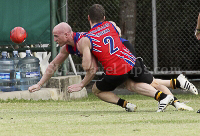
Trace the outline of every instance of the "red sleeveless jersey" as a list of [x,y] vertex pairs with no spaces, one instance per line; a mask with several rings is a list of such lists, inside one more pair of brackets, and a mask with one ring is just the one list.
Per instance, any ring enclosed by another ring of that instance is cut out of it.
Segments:
[[104,68],[104,73],[105,71],[106,75],[120,75],[125,74],[131,70],[134,67],[136,59],[134,55],[123,45],[121,41],[118,33],[116,29],[113,24],[107,21],[104,21],[93,26],[93,28],[86,34],[84,36],[89,38],[92,46],[92,54],[100,61]]

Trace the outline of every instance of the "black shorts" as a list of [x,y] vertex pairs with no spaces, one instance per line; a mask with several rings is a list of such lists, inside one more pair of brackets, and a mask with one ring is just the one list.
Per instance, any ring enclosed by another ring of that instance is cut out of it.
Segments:
[[147,69],[143,63],[142,59],[141,58],[137,58],[136,61],[134,68],[126,74],[117,76],[111,75],[103,75],[103,78],[99,81],[96,82],[96,85],[99,90],[104,91],[112,91],[117,87],[122,84],[128,79],[130,79],[135,82],[140,82],[144,83],[151,84],[153,80],[153,76]]

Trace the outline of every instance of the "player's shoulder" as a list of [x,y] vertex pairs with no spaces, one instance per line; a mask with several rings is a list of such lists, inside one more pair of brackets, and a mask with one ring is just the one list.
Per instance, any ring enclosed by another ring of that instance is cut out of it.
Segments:
[[80,52],[83,48],[85,48],[89,47],[90,49],[90,39],[88,37],[84,36],[78,40],[77,44],[77,48]]
[[81,39],[77,42],[80,43],[85,43],[90,41],[88,37],[86,36],[81,37],[83,38],[79,38]]
[[108,21],[115,26],[116,26],[116,23],[113,21]]

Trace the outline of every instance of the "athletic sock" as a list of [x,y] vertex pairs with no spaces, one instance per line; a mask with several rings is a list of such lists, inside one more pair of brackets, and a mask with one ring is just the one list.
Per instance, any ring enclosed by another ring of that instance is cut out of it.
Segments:
[[176,79],[171,79],[170,82],[170,84],[173,90],[174,89],[180,88],[180,82]]
[[172,89],[176,89],[176,81],[178,80],[174,79],[172,79],[170,80],[170,84],[172,88]]
[[155,100],[159,101],[165,98],[167,95],[160,91],[157,91],[154,98]]
[[122,106],[120,107],[125,108],[127,103],[129,103],[125,100],[120,98],[117,103],[117,105]]
[[180,88],[180,82],[177,80],[176,84],[176,88]]
[[181,102],[175,97],[174,96],[174,100],[171,105],[175,107],[174,103],[179,102]]

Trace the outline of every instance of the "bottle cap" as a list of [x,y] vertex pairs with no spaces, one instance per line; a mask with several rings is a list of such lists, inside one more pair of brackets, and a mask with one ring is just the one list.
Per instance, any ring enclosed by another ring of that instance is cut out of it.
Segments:
[[26,50],[26,53],[31,53],[31,51],[30,50]]
[[2,56],[7,57],[7,51],[3,51],[2,54]]
[[18,55],[18,51],[13,51],[13,55]]

